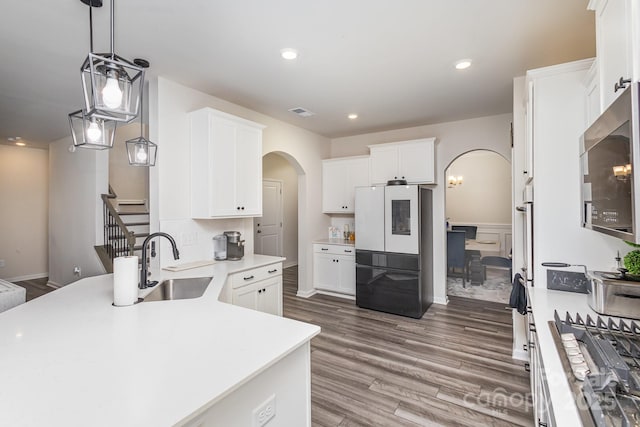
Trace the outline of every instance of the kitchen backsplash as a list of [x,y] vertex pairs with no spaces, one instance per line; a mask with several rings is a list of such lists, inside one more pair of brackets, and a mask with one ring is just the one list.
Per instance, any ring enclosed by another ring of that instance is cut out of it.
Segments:
[[253,218],[243,218],[239,219],[222,219],[194,220],[190,219],[180,220],[166,220],[160,221],[160,230],[169,234],[176,240],[180,253],[180,259],[176,261],[172,256],[166,239],[162,239],[161,245],[160,258],[162,267],[170,265],[181,264],[194,261],[213,259],[213,237],[226,231],[239,231],[245,241],[245,255],[253,253]]

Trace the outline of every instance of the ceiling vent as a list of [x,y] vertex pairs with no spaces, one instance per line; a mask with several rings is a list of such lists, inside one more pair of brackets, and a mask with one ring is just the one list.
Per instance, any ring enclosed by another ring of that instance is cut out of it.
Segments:
[[302,117],[309,117],[314,115],[316,114],[312,112],[301,107],[298,107],[287,110],[298,115]]

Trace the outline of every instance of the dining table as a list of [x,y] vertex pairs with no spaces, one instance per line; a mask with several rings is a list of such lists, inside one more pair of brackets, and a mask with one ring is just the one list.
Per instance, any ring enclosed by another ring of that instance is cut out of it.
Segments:
[[500,252],[500,243],[497,241],[486,240],[466,239],[465,242],[465,250],[475,250],[483,252],[489,252],[497,254],[501,253]]

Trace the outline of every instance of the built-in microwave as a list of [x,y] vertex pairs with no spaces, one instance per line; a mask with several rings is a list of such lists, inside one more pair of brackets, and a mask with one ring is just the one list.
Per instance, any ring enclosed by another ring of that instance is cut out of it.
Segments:
[[600,232],[640,244],[640,233],[638,228],[640,224],[640,209],[637,209],[636,202],[640,203],[640,178],[634,173],[640,165],[640,85],[636,82],[629,85],[623,92],[582,135],[580,160],[582,175],[582,226]]

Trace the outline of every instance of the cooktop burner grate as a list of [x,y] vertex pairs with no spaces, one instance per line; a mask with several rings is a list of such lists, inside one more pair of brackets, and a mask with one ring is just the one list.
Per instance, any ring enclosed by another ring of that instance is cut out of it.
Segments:
[[585,319],[577,313],[574,319],[568,312],[563,321],[556,310],[554,314],[556,328],[561,335],[569,333],[573,334],[588,354],[591,363],[582,388],[582,393],[597,426],[614,426],[627,427],[640,426],[640,325],[635,321],[599,317],[593,318],[588,314]]

